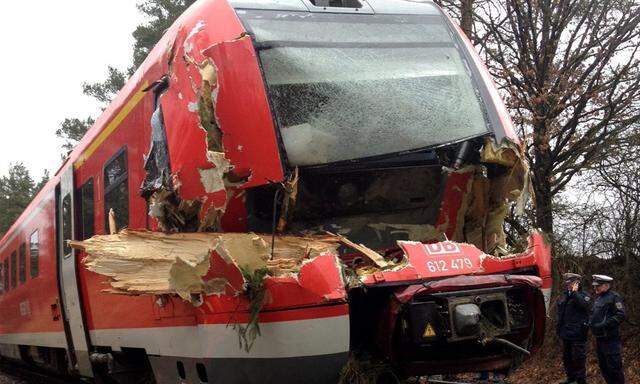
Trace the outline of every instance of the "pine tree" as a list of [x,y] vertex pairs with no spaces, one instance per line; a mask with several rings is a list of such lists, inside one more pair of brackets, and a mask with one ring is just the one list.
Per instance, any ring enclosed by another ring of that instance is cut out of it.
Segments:
[[[147,17],[147,22],[138,26],[132,34],[135,40],[132,61],[132,65],[125,71],[108,65],[108,74],[106,79],[101,82],[83,84],[83,93],[87,96],[93,97],[100,102],[103,110],[110,103],[117,93],[126,83],[127,79],[144,60],[155,45],[160,39],[164,33],[172,24],[195,0],[142,0],[137,6],[139,11]],[[92,116],[84,119],[74,118],[66,118],[61,124],[60,128],[56,131],[56,135],[65,141],[62,147],[64,151],[62,158],[66,157],[67,153],[71,150],[84,135],[94,122]]]
[[17,163],[11,165],[7,176],[0,177],[0,234],[4,234],[11,226],[28,205],[41,186],[45,184],[44,178],[48,178],[48,174],[46,171],[41,182],[36,185],[27,168],[21,163]]

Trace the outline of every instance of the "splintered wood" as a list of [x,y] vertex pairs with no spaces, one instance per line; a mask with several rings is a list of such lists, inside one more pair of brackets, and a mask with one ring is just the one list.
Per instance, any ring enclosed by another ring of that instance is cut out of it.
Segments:
[[332,235],[337,237],[340,243],[361,253],[368,257],[372,261],[380,268],[384,268],[389,265],[382,255],[371,249],[361,244],[357,244],[351,241],[345,237],[337,235]]
[[227,263],[251,272],[261,268],[267,268],[274,275],[297,272],[303,260],[315,257],[326,252],[337,254],[338,239],[332,236],[310,237],[276,236],[273,257],[271,253],[271,236],[251,233],[177,233],[169,234],[157,232],[125,230],[117,234],[96,236],[84,241],[69,241],[71,247],[86,252],[87,256],[83,261],[88,270],[112,278],[110,292],[124,294],[177,294],[186,300],[192,300],[192,295],[197,294],[211,295],[224,293],[228,283],[224,278],[204,279],[211,269],[211,254],[216,253]]

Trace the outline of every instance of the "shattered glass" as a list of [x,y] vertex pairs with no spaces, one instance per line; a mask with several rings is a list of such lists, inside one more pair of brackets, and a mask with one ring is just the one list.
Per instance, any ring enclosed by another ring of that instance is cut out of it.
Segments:
[[290,165],[314,165],[400,152],[418,149],[480,135],[488,131],[484,110],[471,76],[454,40],[439,17],[391,16],[359,17],[352,15],[316,15],[283,17],[282,13],[272,20],[266,11],[259,18],[245,17],[256,38],[270,93]]
[[117,183],[120,179],[126,172],[126,156],[119,154],[116,158],[111,161],[105,168],[105,189]]
[[129,222],[129,203],[127,161],[126,150],[122,150],[114,159],[110,161],[105,168],[104,174],[105,184],[104,195],[105,202],[104,206],[105,228],[109,228],[109,211],[113,208],[115,215],[117,228],[122,228],[128,226]]
[[162,111],[161,107],[158,105],[151,118],[151,124],[152,128],[150,149],[149,153],[145,158],[144,168],[146,172],[145,177],[140,189],[141,195],[146,198],[163,187],[167,188],[169,186],[170,172],[169,155]]

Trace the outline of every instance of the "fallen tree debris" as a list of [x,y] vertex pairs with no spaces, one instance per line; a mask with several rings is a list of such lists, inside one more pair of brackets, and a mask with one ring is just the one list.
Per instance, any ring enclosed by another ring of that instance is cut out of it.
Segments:
[[283,185],[284,185],[284,196],[282,202],[282,207],[280,217],[277,226],[277,232],[281,233],[285,231],[287,224],[291,217],[297,200],[299,175],[299,170],[297,166],[293,172]]
[[345,237],[338,235],[334,235],[342,244],[359,252],[365,255],[379,267],[381,268],[385,268],[389,265],[382,255],[371,249],[361,244],[357,244],[351,241]]
[[175,294],[188,301],[194,301],[193,296],[201,294],[207,295],[224,294],[229,282],[219,278],[206,278],[207,274],[217,266],[211,264],[211,256],[214,252],[227,263],[244,272],[243,276],[264,269],[274,276],[296,273],[304,260],[315,257],[323,253],[337,254],[338,239],[326,236],[312,237],[277,236],[273,256],[268,243],[270,236],[251,233],[176,233],[168,234],[159,232],[124,230],[117,234],[97,236],[84,241],[70,241],[71,247],[86,252],[83,262],[87,269],[112,278],[111,287],[107,292],[123,294],[148,294],[152,295]]
[[261,335],[259,323],[259,314],[265,304],[267,299],[266,292],[264,285],[264,279],[269,273],[269,269],[263,268],[252,271],[245,268],[241,268],[246,284],[246,296],[250,303],[249,308],[249,318],[246,326],[238,322],[233,323],[233,328],[237,331],[239,339],[239,347],[249,353],[257,337]]

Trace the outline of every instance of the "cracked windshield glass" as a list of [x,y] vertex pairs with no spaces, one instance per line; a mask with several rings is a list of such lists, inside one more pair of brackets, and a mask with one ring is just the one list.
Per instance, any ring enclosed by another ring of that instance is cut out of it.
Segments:
[[414,150],[479,135],[488,131],[484,110],[467,67],[449,30],[440,16],[311,14],[261,11],[246,11],[241,15],[255,37],[276,116],[279,123],[289,163],[293,165],[315,165]]

